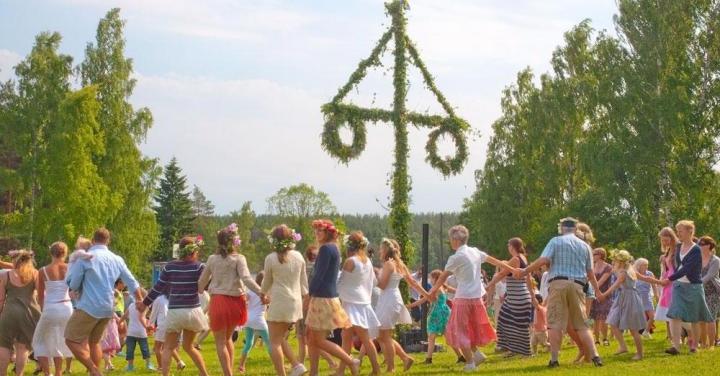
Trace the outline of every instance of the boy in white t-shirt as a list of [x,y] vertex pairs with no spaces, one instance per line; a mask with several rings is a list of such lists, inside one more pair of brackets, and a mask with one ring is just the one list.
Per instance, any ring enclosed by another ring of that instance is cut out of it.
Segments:
[[[126,371],[134,371],[134,352],[136,344],[139,344],[141,351],[147,370],[155,371],[156,369],[152,363],[151,356],[148,344],[148,336],[147,329],[149,326],[146,316],[147,310],[139,312],[134,302],[128,306],[122,320],[129,320],[126,341],[126,358],[127,364]],[[145,291],[141,291],[142,298],[146,295]]]

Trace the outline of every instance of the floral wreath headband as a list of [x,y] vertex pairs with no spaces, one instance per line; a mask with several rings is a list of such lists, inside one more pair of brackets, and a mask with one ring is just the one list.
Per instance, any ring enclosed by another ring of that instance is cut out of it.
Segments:
[[381,243],[381,245],[385,245],[389,248],[395,251],[399,251],[399,249],[393,243],[391,239],[387,238],[382,238]]
[[633,256],[626,250],[611,250],[609,253],[609,257],[612,261],[616,261],[621,263],[625,263],[625,264],[633,262]]
[[343,238],[344,245],[350,249],[355,250],[361,249],[363,248],[367,248],[369,244],[369,242],[367,238],[363,236],[361,240],[359,241],[353,241],[350,237],[349,235],[345,235]]
[[239,235],[238,234],[238,226],[236,223],[232,223],[225,228],[228,232],[229,232],[234,234],[233,241],[233,245],[239,247],[241,244],[241,239]]
[[195,241],[184,246],[180,251],[179,257],[182,258],[186,257],[190,255],[195,252],[199,252],[201,247],[205,245],[202,235],[198,235],[195,240]]
[[291,231],[291,237],[283,239],[278,239],[272,236],[272,234],[268,235],[268,240],[274,250],[279,251],[287,249],[294,249],[296,243],[302,240],[301,234],[294,231],[294,229],[290,229]]
[[339,233],[339,231],[331,222],[324,220],[316,220],[312,222],[312,227],[316,230],[320,230],[335,233]]
[[11,250],[7,253],[9,257],[14,258],[24,256],[26,255],[32,258],[34,257],[34,252],[31,250],[26,250],[23,249],[19,250]]

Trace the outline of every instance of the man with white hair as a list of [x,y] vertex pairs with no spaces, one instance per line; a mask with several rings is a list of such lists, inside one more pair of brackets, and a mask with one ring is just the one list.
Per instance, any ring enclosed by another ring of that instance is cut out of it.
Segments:
[[560,235],[550,240],[539,258],[525,269],[514,269],[514,274],[519,277],[528,275],[544,265],[549,265],[548,278],[549,294],[547,303],[548,309],[547,316],[549,337],[551,349],[551,359],[548,366],[552,368],[559,366],[558,357],[562,341],[562,334],[569,324],[576,330],[584,347],[592,354],[592,360],[595,366],[603,365],[593,341],[591,330],[587,323],[587,313],[585,309],[585,297],[589,282],[596,291],[600,291],[593,271],[592,252],[588,244],[575,235],[578,221],[573,218],[565,218],[560,221],[559,228]]
[[475,370],[478,364],[484,361],[487,357],[477,348],[488,344],[496,339],[496,334],[491,324],[482,298],[485,293],[485,288],[482,281],[482,274],[481,263],[486,262],[499,267],[509,267],[509,265],[488,255],[476,248],[467,246],[469,231],[462,224],[449,229],[449,236],[451,247],[455,253],[449,257],[445,269],[432,288],[428,293],[432,300],[436,299],[440,287],[444,285],[448,277],[452,275],[456,277],[457,286],[450,318],[446,328],[445,337],[448,345],[461,351],[466,363],[464,371],[469,372]]

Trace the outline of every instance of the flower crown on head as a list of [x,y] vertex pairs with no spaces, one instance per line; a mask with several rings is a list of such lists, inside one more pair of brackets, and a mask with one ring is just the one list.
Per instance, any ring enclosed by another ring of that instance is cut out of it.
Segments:
[[238,226],[236,223],[232,223],[226,227],[226,230],[234,234],[233,241],[233,245],[239,247],[241,244],[241,239],[239,235],[238,234]]
[[195,240],[195,241],[186,245],[180,250],[179,257],[182,258],[186,257],[197,251],[199,252],[201,247],[205,244],[202,236],[198,235]]
[[609,257],[611,260],[619,262],[625,264],[631,263],[633,260],[633,256],[626,250],[611,250],[609,253]]
[[296,233],[294,229],[290,229],[291,231],[291,237],[283,239],[278,239],[272,236],[272,234],[268,235],[268,242],[272,245],[273,249],[278,251],[288,249],[294,249],[296,243],[303,239],[300,233]]
[[351,249],[355,250],[363,248],[366,248],[369,244],[369,240],[365,237],[364,237],[359,241],[353,241],[353,239],[351,239],[349,235],[345,235],[343,238],[343,242],[345,246]]
[[319,230],[326,231],[332,233],[339,233],[338,229],[332,224],[332,222],[325,220],[315,220],[312,222],[312,226],[315,230]]
[[389,248],[395,251],[399,251],[398,250],[396,246],[392,241],[391,239],[387,238],[382,238],[381,242],[381,246],[383,244],[387,246]]
[[28,256],[32,258],[33,256],[34,258],[34,252],[31,250],[20,249],[22,250],[12,250],[8,251],[8,256],[12,258],[14,258],[27,255]]

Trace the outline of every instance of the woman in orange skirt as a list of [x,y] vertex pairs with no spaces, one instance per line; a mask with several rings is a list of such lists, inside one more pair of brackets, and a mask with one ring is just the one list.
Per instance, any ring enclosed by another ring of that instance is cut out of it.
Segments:
[[214,336],[217,354],[223,371],[223,376],[229,376],[233,374],[234,345],[232,341],[232,333],[236,327],[244,325],[247,320],[247,310],[245,292],[246,287],[260,296],[263,302],[267,301],[258,285],[250,274],[245,257],[238,252],[240,241],[237,225],[233,223],[217,233],[218,247],[215,254],[210,256],[200,277],[199,284],[199,293],[203,293],[209,282],[209,292],[211,296],[209,308],[210,327]]

